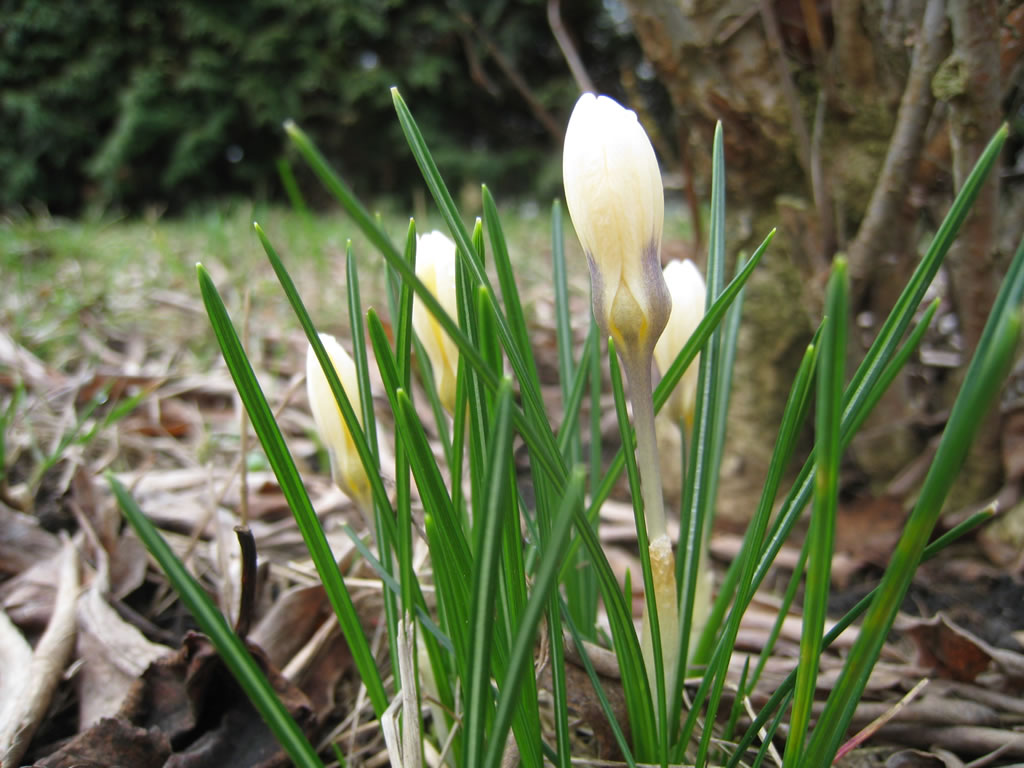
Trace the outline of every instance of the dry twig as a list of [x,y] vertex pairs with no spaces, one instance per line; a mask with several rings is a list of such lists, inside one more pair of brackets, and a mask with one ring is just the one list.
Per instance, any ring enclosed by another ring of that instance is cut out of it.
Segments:
[[0,765],[18,765],[35,732],[45,715],[53,694],[74,649],[75,627],[75,612],[79,587],[77,550],[70,540],[65,540],[60,559],[60,577],[53,612],[46,630],[40,639],[27,666],[19,668],[25,672],[19,676],[16,669],[9,669],[14,679],[12,687],[4,686],[4,706],[0,718]]

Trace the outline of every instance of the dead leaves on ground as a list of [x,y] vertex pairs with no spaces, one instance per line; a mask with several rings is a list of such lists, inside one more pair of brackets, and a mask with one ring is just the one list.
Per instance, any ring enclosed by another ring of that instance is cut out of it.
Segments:
[[[227,768],[272,768],[289,764],[286,756],[205,637],[189,632],[180,650],[163,656],[149,664],[132,686],[116,714],[100,721],[36,764],[37,768],[65,768],[85,764],[137,764],[125,760],[125,755],[149,755],[142,764],[172,768],[198,768],[220,766]],[[314,713],[305,695],[274,668],[257,647],[250,645],[249,649],[290,714],[308,732],[315,723]]]
[[[125,527],[97,476],[117,456],[138,468],[121,476],[173,547],[231,616],[236,609],[238,557],[231,532],[244,497],[238,478],[238,415],[230,379],[222,368],[201,376],[170,377],[168,365],[154,365],[127,339],[123,356],[108,355],[108,368],[75,376],[57,374],[0,333],[0,361],[15,360],[33,394],[31,406],[43,427],[30,438],[16,431],[8,446],[14,469],[8,495],[37,515],[0,505],[0,639],[0,702],[23,697],[10,692],[28,690],[43,710],[28,756],[39,766],[266,766],[283,764],[282,753],[202,636],[183,633],[188,621],[161,576],[153,571],[139,542]],[[889,760],[892,766],[955,765],[999,749],[991,764],[1022,758],[1024,655],[974,638],[958,621],[941,617],[902,623],[872,676],[853,725],[857,729],[881,718],[884,722],[867,743],[903,745]],[[275,479],[255,462],[249,472],[245,503],[263,567],[259,618],[249,635],[250,647],[289,706],[319,745],[338,742],[353,766],[382,757],[383,743],[362,699],[347,649]],[[855,582],[867,568],[884,563],[902,523],[901,509],[878,499],[845,510],[838,530],[836,583]],[[350,513],[346,499],[322,477],[309,472],[307,485],[370,633],[380,649],[380,585],[337,524]],[[140,394],[145,395],[88,445],[73,442],[45,476],[32,479],[29,459],[60,443],[88,402],[107,397],[94,416],[99,420]],[[302,458],[315,459],[308,414],[290,401],[301,380],[288,374],[296,365],[281,364],[267,387],[292,447]],[[615,571],[638,573],[631,507],[610,501],[602,511],[602,537]],[[759,596],[745,616],[729,674],[733,691],[746,658],[763,648],[779,607],[769,593]],[[749,705],[760,707],[796,664],[801,621],[789,615]],[[574,670],[573,709],[607,755],[610,743],[585,679]],[[821,661],[821,699],[835,681],[856,629],[846,632]],[[80,584],[69,614],[60,597],[61,565],[70,549],[77,554]],[[29,668],[41,648],[52,658],[51,671],[18,679],[3,670]],[[74,629],[72,644],[44,645],[41,638],[49,625]],[[711,545],[721,563],[736,555],[736,539],[716,534]],[[72,542],[63,542],[38,523],[42,511],[60,528],[77,531]],[[894,703],[923,678],[930,681],[921,694],[894,713]],[[614,668],[605,677],[614,693]],[[778,564],[796,560],[785,550]],[[57,726],[61,713],[72,728]]]

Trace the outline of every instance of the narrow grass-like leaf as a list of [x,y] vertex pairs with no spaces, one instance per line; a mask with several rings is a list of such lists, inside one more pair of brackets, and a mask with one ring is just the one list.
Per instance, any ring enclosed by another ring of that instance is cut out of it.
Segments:
[[[254,229],[283,290],[323,370],[364,468],[370,485],[374,503],[386,511],[391,509],[390,501],[380,476],[380,471],[361,425],[324,348],[322,342],[289,273],[261,227],[256,223]],[[381,519],[387,525],[394,526],[393,514],[382,514]],[[396,536],[396,531],[391,530],[387,533],[392,541]]]
[[281,156],[276,163],[279,178],[293,209],[308,221],[310,216],[310,212],[298,184],[290,163],[287,157]]
[[165,573],[185,605],[214,645],[223,661],[292,761],[303,768],[323,768],[323,763],[301,729],[291,716],[239,638],[203,589],[190,574],[137,504],[129,492],[111,473],[106,477],[126,518],[140,539]]
[[901,604],[941,510],[944,501],[962,465],[977,430],[996,398],[1014,361],[1021,328],[1021,302],[1024,295],[1024,244],[1022,240],[996,299],[923,486],[863,623],[862,628],[812,735],[801,765],[816,766],[834,756]]
[[[680,689],[690,655],[689,644],[694,606],[705,539],[704,527],[711,522],[715,500],[711,494],[718,484],[712,477],[717,475],[715,437],[720,433],[719,422],[725,418],[719,383],[722,377],[722,332],[717,327],[703,348],[700,359],[692,438],[689,454],[690,465],[686,477],[680,523],[679,556],[677,560],[677,580],[680,597],[679,653],[683,662],[673,685],[673,691]],[[715,128],[712,155],[712,184],[705,308],[709,309],[723,289],[725,269],[725,166],[722,127],[720,121]],[[696,758],[698,766],[706,763],[712,729],[706,728],[702,734]],[[680,759],[690,735],[684,731],[684,737],[677,742],[674,757]],[[716,713],[713,709],[705,716],[712,723]]]
[[18,411],[26,390],[24,381],[17,380],[12,395],[0,418],[0,487],[5,489],[8,481],[7,472],[7,437],[8,431]]
[[[388,573],[383,567],[378,558],[373,554],[355,529],[347,523],[343,523],[341,527],[359,553],[380,579],[382,584],[397,597],[401,597],[402,587],[392,574]],[[415,614],[421,623],[445,650],[449,652],[454,652],[450,639],[441,630],[422,606],[417,604],[414,609]]]
[[[781,724],[787,710],[789,701],[792,696],[787,696],[783,706],[779,708],[779,710],[771,724],[762,737],[762,742],[751,768],[760,768],[769,752],[774,741],[775,736]],[[743,750],[737,747],[735,750],[735,755],[743,755]]]
[[[499,646],[492,660],[492,670],[502,686],[508,686],[507,649],[521,620],[527,604],[526,575],[524,570],[515,465],[511,460],[494,461],[492,442],[494,431],[492,427],[478,438],[489,447],[482,473],[502,472],[509,509],[501,529],[502,580],[497,614],[500,618],[495,630],[495,641]],[[527,362],[527,368],[535,388],[539,386],[529,341],[529,336],[497,207],[488,188],[482,189],[484,217],[510,328]],[[541,746],[542,742],[536,682],[531,670],[524,670],[519,681],[519,698],[512,722],[512,728],[520,750],[520,757],[524,768],[541,768],[543,761]],[[501,375],[503,363],[495,313],[486,286],[478,285],[476,289],[476,319],[478,323],[478,342],[495,374]],[[479,219],[472,238],[480,263],[484,263],[484,246]],[[556,724],[562,720],[558,706],[561,688],[559,675],[553,675],[553,691],[556,704]],[[544,495],[546,485],[541,481],[534,485],[539,499]],[[500,394],[481,400],[481,405],[500,400]],[[516,412],[509,406],[510,419]],[[480,395],[487,394],[481,386]]]
[[[490,401],[486,387],[476,372],[464,365],[459,365],[465,384],[466,406],[457,400],[456,408],[460,413],[465,406],[468,422],[469,468],[471,496],[474,500],[483,498],[488,466],[487,458],[488,430],[490,419]],[[486,296],[478,296],[466,260],[456,260],[456,275],[459,323],[466,331],[469,339],[480,350],[494,377],[499,377],[500,361],[494,360],[498,349],[490,336],[485,339],[483,334],[490,330]],[[478,254],[482,246],[482,228],[478,219],[473,235],[473,248]],[[479,290],[485,290],[481,285]]]
[[[595,322],[591,326],[581,352],[579,362],[579,374],[574,379],[572,388],[564,402],[563,419],[559,429],[557,442],[560,453],[565,456],[569,448],[569,443],[579,435],[579,417],[583,398],[592,380],[591,369],[596,366],[600,380],[599,356],[597,352],[599,333]],[[594,402],[591,413],[600,416],[599,402]],[[599,429],[593,440],[600,444]]]
[[368,212],[348,186],[332,168],[307,135],[290,119],[284,123],[285,132],[327,189],[338,201],[373,245],[379,249],[382,254],[389,255],[396,259],[400,258],[400,253],[386,233],[381,228],[376,218]]
[[[553,436],[547,417],[542,396],[526,359],[532,352],[522,350],[506,317],[500,310],[493,288],[446,186],[412,115],[397,89],[392,88],[394,106],[407,141],[427,185],[456,243],[459,256],[471,273],[474,282],[484,287],[488,301],[492,309],[499,337],[511,367],[519,384],[525,420],[518,424],[525,438],[534,442],[535,458],[556,483],[564,482],[566,475],[564,463],[548,455],[553,443]],[[446,324],[441,324],[466,355],[466,349]],[[428,309],[442,322],[434,307],[428,304]],[[493,378],[488,385],[493,391],[497,386]]]
[[[592,323],[583,344],[583,349],[580,353],[579,368],[579,375],[572,380],[572,388],[564,402],[562,422],[558,428],[558,452],[565,457],[570,441],[580,434],[580,413],[584,395],[589,393],[593,401],[594,392],[590,389],[593,368],[597,369],[599,382],[601,369],[600,356],[597,352],[599,333],[596,323]],[[591,412],[592,417],[595,411],[600,417],[599,402],[594,402]],[[601,442],[600,430],[591,441]],[[600,398],[600,389],[598,389],[598,398]],[[591,314],[591,320],[595,315]]]
[[817,374],[815,463],[816,482],[813,506],[807,540],[809,553],[802,623],[802,631],[792,713],[784,758],[784,768],[797,764],[804,743],[813,705],[827,612],[839,487],[840,431],[847,318],[847,272],[845,259],[839,257],[834,263],[827,289],[820,358]]
[[[400,444],[395,446],[395,471],[398,561],[401,577],[403,614],[407,614],[412,610],[418,591],[418,579],[414,570],[412,534],[411,489],[410,471],[405,446]],[[412,318],[413,295],[409,287],[404,284],[400,287],[397,311],[393,316],[397,318],[395,347],[398,384],[407,389],[411,382],[411,351],[413,335]],[[404,253],[405,261],[415,267],[416,241],[415,223],[410,221]],[[378,509],[378,514],[387,514],[389,510]]]
[[790,607],[795,599],[798,590],[802,582],[809,551],[809,543],[805,540],[786,588],[780,601],[775,621],[761,649],[757,665],[748,685],[748,691],[752,691],[759,680],[767,661],[772,657],[776,643],[784,624],[790,613]]
[[[437,467],[413,404],[404,390],[400,389],[395,392],[396,425],[407,447],[412,471],[424,505],[425,513],[431,523],[427,530],[432,563],[438,583],[438,594],[445,598],[443,605],[448,618],[447,630],[456,650],[456,661],[467,665],[469,657],[469,639],[468,635],[472,560],[462,527],[458,523],[443,479]],[[463,666],[459,677],[468,679],[468,667]]]
[[357,263],[349,240],[346,245],[346,270],[348,307],[352,339],[353,359],[356,369],[361,399],[361,414],[370,452],[375,461],[379,464],[379,453],[376,434],[376,419],[373,407],[366,354],[366,349]]
[[[706,625],[693,656],[695,665],[707,665],[717,632],[738,588],[741,596],[748,590],[778,490],[781,484],[783,471],[789,463],[797,435],[804,423],[809,407],[811,386],[817,358],[821,330],[820,325],[807,348],[793,381],[783,414],[758,507],[747,529],[740,552],[731,564],[719,588],[719,595],[714,603]],[[737,602],[745,609],[742,599]]]
[[483,755],[485,732],[493,707],[490,685],[491,648],[499,578],[501,543],[500,533],[509,502],[506,468],[511,458],[511,383],[506,380],[499,389],[491,431],[489,450],[490,464],[485,483],[486,495],[474,508],[474,560],[469,669],[470,676],[466,684],[465,732],[463,765],[479,765]]
[[539,381],[528,329],[525,318],[506,241],[495,201],[488,187],[485,184],[482,188],[483,219],[491,245],[495,269],[509,326],[521,350],[534,386],[539,387]]
[[220,296],[210,276],[202,265],[196,267],[202,296],[213,328],[234,383],[284,495],[292,511],[342,629],[377,716],[382,715],[389,704],[382,680],[360,622],[325,536],[279,428],[268,405]]
[[[783,414],[778,438],[770,462],[757,511],[751,521],[736,563],[742,566],[742,570],[736,569],[740,596],[728,618],[715,654],[708,665],[700,687],[692,699],[692,707],[682,731],[685,738],[676,743],[687,743],[706,695],[710,690],[709,711],[716,711],[724,691],[730,658],[739,630],[741,618],[752,593],[750,585],[757,559],[749,554],[757,551],[768,525],[778,488],[795,446],[796,438],[806,419],[817,358],[817,346],[813,341],[806,351],[793,383]],[[723,616],[726,603],[714,606]],[[709,619],[709,627],[704,634],[705,638],[712,636]],[[679,690],[675,695],[681,699],[683,694]],[[736,589],[735,579],[730,589]]]
[[[375,466],[379,466],[380,456],[377,440],[376,420],[369,377],[358,272],[351,241],[346,242],[346,284],[351,335],[352,355],[359,390],[363,431]],[[399,653],[395,644],[398,636],[399,607],[397,598],[388,591],[384,591],[383,596],[392,670],[397,690],[402,687],[399,666]],[[382,516],[391,512],[390,505],[385,513],[375,502],[372,509],[363,511],[372,514],[381,565],[390,573],[392,572],[392,551],[394,543],[388,534],[394,529],[384,523]],[[412,608],[410,604],[402,614],[411,613]]]
[[[574,346],[569,315],[569,301],[561,207],[560,201],[556,200],[552,206],[552,247],[553,281],[555,304],[555,326],[560,384],[564,414],[569,414],[568,405],[576,378],[576,368],[573,358]],[[580,441],[578,427],[573,427],[567,431],[564,423],[559,435],[565,434],[568,441],[566,460],[569,466],[579,462],[580,455]]]
[[[469,404],[470,421],[476,428],[472,439],[479,447],[476,458],[477,466],[471,466],[474,487],[481,489],[473,498],[491,497],[494,483],[502,482],[505,502],[512,508],[512,499],[517,495],[510,454],[496,459],[494,408],[492,399],[473,374],[468,372],[467,379],[471,393]],[[520,757],[525,768],[541,768],[542,758],[539,747],[541,735],[535,685],[532,675],[528,675],[531,683],[526,686],[520,680],[520,691],[533,690],[534,699],[531,703],[521,695],[511,724],[517,742],[521,744]],[[510,591],[502,591],[500,603],[485,615],[494,635],[493,653],[487,655],[495,679],[505,682],[508,648],[514,630],[510,602],[516,599]],[[489,310],[485,288],[477,285],[475,309],[470,326],[475,322],[477,340],[496,373],[500,372],[502,363],[501,348],[497,340],[492,314]],[[474,558],[489,557],[496,563],[497,557],[481,554],[478,532],[479,519],[474,515]],[[482,259],[483,251],[482,230],[478,219],[474,232],[474,245]],[[504,551],[497,538],[503,526],[492,532],[493,538],[487,539],[486,546],[498,552]],[[559,700],[558,675],[553,675],[555,700]],[[506,408],[511,419],[511,381]],[[521,575],[522,582],[511,587],[520,590],[525,589],[525,576]],[[494,615],[508,617],[506,621],[494,622]],[[502,396],[503,387],[499,389],[493,402]],[[564,717],[566,738],[568,733],[567,717]],[[560,720],[556,703],[556,726]],[[516,571],[516,566],[510,563],[509,568]],[[511,509],[503,517],[511,517]]]
[[[735,751],[724,768],[737,768],[744,752],[757,736],[758,732],[781,706],[783,709],[792,693],[796,678],[795,668],[776,689],[737,744]],[[953,543],[992,519],[996,513],[992,507],[976,513],[941,536],[927,546],[921,558],[922,562],[932,559]],[[823,638],[822,647],[827,648],[865,612],[878,592],[880,587],[876,586],[839,620]]]
[[561,612],[566,624],[569,634],[572,638],[578,655],[584,667],[605,717],[627,766],[631,768],[637,767],[627,740],[605,691],[601,679],[591,661],[581,633],[575,625],[564,600],[560,600],[560,606]]
[[744,707],[744,699],[749,688],[748,683],[751,657],[748,654],[744,660],[744,665],[737,686],[737,692],[730,710],[729,717],[721,738],[724,741],[731,741],[733,737],[738,719]]
[[585,477],[584,471],[579,468],[573,470],[565,487],[565,494],[554,517],[549,545],[543,554],[533,582],[533,589],[514,640],[509,658],[506,678],[509,682],[499,693],[499,700],[493,728],[488,741],[486,755],[482,764],[486,768],[497,768],[500,764],[518,695],[519,683],[524,670],[531,664],[537,628],[548,602],[551,593],[557,586],[557,576],[566,541],[574,519],[581,515]]
[[[653,696],[648,684],[643,659],[632,618],[632,612],[616,576],[604,554],[601,544],[585,511],[580,509],[575,516],[575,525],[578,537],[590,555],[599,583],[613,638],[613,643],[622,679],[631,681],[631,690],[636,691],[636,701],[627,702],[635,751],[640,754],[656,754],[657,735]],[[632,598],[627,574],[626,591]]]
[[[446,484],[434,458],[423,426],[407,393],[399,385],[399,374],[383,326],[373,309],[367,313],[368,328],[382,382],[396,420],[396,433],[407,449],[411,467],[425,510],[437,520],[444,537],[445,560],[433,563],[436,570],[451,568],[456,582],[462,584],[457,593],[462,595],[461,611],[467,610],[469,605],[469,587],[472,570],[472,559],[469,546],[453,508]],[[466,659],[467,645],[460,646],[453,636],[453,645]]]
[[[1007,129],[1004,125],[988,145],[958,194],[925,255],[914,272],[845,391],[842,419],[842,448],[846,447],[854,434],[854,428],[862,423],[900,370],[894,364],[898,345],[960,227],[985,177],[996,161],[1007,136]],[[783,502],[759,559],[752,586],[755,591],[766,575],[812,493],[814,478],[813,464],[809,458]],[[908,353],[913,347],[903,346]],[[656,391],[656,404],[660,401]]]
[[[581,459],[581,443],[578,416],[579,405],[572,406],[573,395],[577,392],[582,395],[582,387],[576,387],[588,378],[578,374],[573,356],[575,349],[569,315],[569,302],[561,203],[556,199],[552,206],[552,255],[555,304],[556,334],[563,417],[558,436],[559,447],[568,465],[575,465]],[[568,569],[566,587],[569,607],[577,624],[586,628],[587,637],[594,638],[598,601],[598,592],[596,580],[584,553],[577,551],[574,558],[566,563]],[[579,371],[587,371],[587,362],[581,357]]]

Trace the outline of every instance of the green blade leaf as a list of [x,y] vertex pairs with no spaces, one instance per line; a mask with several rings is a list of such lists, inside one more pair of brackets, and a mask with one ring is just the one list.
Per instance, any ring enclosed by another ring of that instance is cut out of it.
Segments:
[[1021,303],[1024,296],[1024,244],[1022,240],[1000,290],[959,394],[955,402],[934,459],[915,505],[864,620],[861,631],[813,732],[801,765],[814,766],[834,756],[877,659],[942,509],[942,505],[962,465],[978,427],[993,404],[1013,364],[1021,331]]
[[391,529],[387,531],[388,540],[395,540],[398,534],[394,529],[394,520],[389,498],[382,482],[376,459],[357,416],[325,350],[313,323],[283,262],[258,223],[254,223],[254,229],[273,269],[326,377],[366,473],[370,485],[374,503],[387,512],[378,517]]
[[124,515],[148,550],[168,577],[176,591],[203,631],[211,640],[225,664],[291,759],[302,768],[322,768],[323,764],[302,730],[290,715],[239,637],[234,632],[207,594],[186,569],[157,530],[138,506],[129,492],[112,474],[108,474],[107,479]]
[[[784,708],[792,693],[796,678],[796,671],[794,668],[765,704],[736,746],[732,756],[726,764],[726,768],[736,768],[747,748],[753,741],[777,709],[783,708],[779,715],[784,714]],[[932,559],[953,543],[992,519],[995,513],[993,507],[975,514],[934,541],[926,548],[922,557],[922,562]],[[822,647],[827,648],[850,626],[865,612],[878,592],[880,587],[876,587],[839,620],[823,638]]]
[[482,504],[475,505],[473,595],[472,599],[469,671],[470,676],[466,685],[466,703],[464,753],[464,765],[478,765],[483,755],[485,731],[493,704],[490,689],[491,650],[501,548],[501,530],[509,502],[507,495],[508,488],[506,468],[511,460],[511,382],[506,379],[499,390],[490,432],[490,464],[485,484],[486,493]]
[[582,514],[583,493],[585,485],[585,474],[581,467],[571,473],[566,488],[566,492],[556,513],[551,530],[550,545],[544,553],[534,579],[533,589],[514,640],[507,669],[507,678],[510,682],[500,692],[497,710],[483,765],[487,768],[496,768],[500,765],[506,739],[518,697],[519,682],[524,672],[532,662],[536,631],[552,591],[556,588],[560,562],[573,520]]
[[233,380],[270,464],[292,511],[347,641],[377,716],[382,715],[388,705],[388,699],[372,653],[355,609],[327,541],[291,456],[213,281],[202,265],[196,265],[202,296],[216,336]]
[[846,260],[839,257],[834,263],[826,295],[826,317],[823,324],[820,364],[817,371],[816,437],[815,447],[816,479],[814,502],[808,534],[809,562],[806,581],[802,631],[793,708],[784,759],[784,766],[796,765],[804,742],[814,699],[828,605],[838,492],[840,452],[840,427],[847,318],[847,299]]

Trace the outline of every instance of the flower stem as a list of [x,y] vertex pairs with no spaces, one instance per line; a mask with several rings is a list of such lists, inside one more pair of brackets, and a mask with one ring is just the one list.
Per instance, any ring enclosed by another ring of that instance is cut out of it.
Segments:
[[[623,357],[632,407],[637,447],[637,462],[639,470],[652,583],[644,586],[653,594],[657,620],[657,631],[662,658],[663,690],[666,697],[676,673],[679,655],[678,640],[678,606],[676,596],[675,563],[672,545],[667,532],[655,429],[651,371],[652,358],[649,352],[644,360],[644,355]],[[641,644],[652,692],[658,688],[658,682],[655,678],[654,646],[651,617],[645,600],[642,624]]]
[[649,354],[645,360],[632,360],[623,358],[632,408],[636,438],[637,461],[641,479],[641,488],[648,539],[652,541],[667,535],[665,515],[656,437],[652,391],[651,358]]

